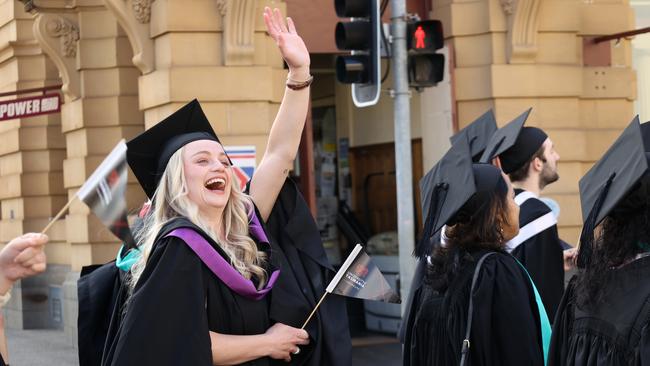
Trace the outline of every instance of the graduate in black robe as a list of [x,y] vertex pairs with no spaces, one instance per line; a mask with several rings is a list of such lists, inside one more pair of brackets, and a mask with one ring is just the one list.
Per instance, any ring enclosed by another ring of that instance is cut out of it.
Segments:
[[[403,344],[404,342],[406,329],[411,326],[417,311],[414,305],[419,303],[418,299],[420,295],[422,285],[424,278],[427,261],[425,257],[430,255],[435,245],[440,244],[440,233],[438,232],[428,244],[420,246],[419,252],[414,254],[417,258],[416,269],[414,273],[406,304],[402,322],[398,333],[398,337]],[[490,109],[467,126],[450,138],[451,145],[456,143],[461,139],[466,140],[469,146],[473,162],[478,162],[485,149],[485,148],[493,133],[497,131],[497,126],[494,114],[492,109]],[[425,204],[422,204],[423,213],[423,217],[426,217]],[[431,199],[429,197],[422,197],[423,202]]]
[[[554,325],[548,365],[602,366],[607,365],[650,365],[650,255],[650,153],[650,139],[642,140],[638,118],[635,118],[607,152],[580,181],[581,203],[584,223],[577,260],[578,272],[571,280],[558,310]],[[594,230],[600,224],[596,239]]]
[[[446,243],[436,246],[429,258],[424,283],[413,305],[417,312],[409,322],[405,334],[404,365],[458,365],[464,353],[468,365],[543,365],[550,334],[550,326],[539,297],[526,271],[504,248],[505,241],[517,234],[517,207],[513,200],[514,192],[496,167],[488,164],[472,164],[466,142],[453,145],[433,171],[423,178],[423,196],[430,197],[423,239],[417,245],[426,244],[426,239],[446,224]],[[481,260],[485,260],[477,273],[476,265]]]
[[[544,303],[549,319],[553,320],[564,291],[563,245],[558,233],[557,222],[552,211],[543,201],[533,197],[520,204],[520,231],[530,225],[538,230],[535,235],[517,244],[514,249],[507,248],[526,268],[537,287]],[[516,189],[514,194],[518,195],[527,191]],[[540,228],[535,225],[543,221],[548,222]],[[546,224],[551,226],[545,228]]]
[[[270,365],[286,361],[305,365],[315,351],[336,343],[319,336],[320,345],[307,352],[310,335],[305,331],[277,321],[293,309],[291,299],[287,299],[288,308],[274,306],[273,297],[296,296],[295,289],[285,292],[271,293],[283,270],[288,278],[313,274],[313,263],[301,262],[307,269],[296,275],[280,259],[289,252],[276,253],[280,243],[272,244],[264,229],[264,221],[269,218],[297,150],[308,105],[308,87],[311,82],[308,52],[290,20],[285,23],[279,11],[266,8],[264,16],[269,34],[277,43],[290,71],[284,99],[270,133],[267,150],[250,183],[250,197],[241,194],[232,172],[230,161],[196,99],[163,121],[127,143],[127,160],[145,192],[152,200],[151,212],[147,216],[139,237],[142,258],[131,270],[128,299],[114,309],[104,348],[102,365],[165,365],[188,364],[196,365],[225,364]],[[313,247],[314,243],[304,243],[305,248]],[[254,248],[244,236],[254,240]],[[292,303],[300,304],[299,298]]]
[[[333,273],[323,248],[318,229],[301,194],[293,181],[287,180],[281,191],[267,224],[263,225],[271,242],[271,249],[275,264],[280,270],[280,276],[272,291],[269,308],[271,322],[279,322],[299,328],[311,311]],[[124,313],[124,305],[128,295],[127,285],[128,273],[118,269],[113,261],[106,265],[85,267],[78,284],[79,308],[79,357],[81,366],[100,365],[105,343],[113,354]],[[344,297],[332,297],[323,303],[306,328],[312,341],[299,354],[292,357],[294,364],[309,365],[351,365],[351,345]],[[186,226],[197,228],[186,220],[175,222],[169,229]]]
[[[235,292],[213,273],[189,247],[179,238],[166,235],[175,229],[187,227],[201,234],[222,257],[229,258],[212,239],[200,229],[186,219],[176,219],[163,227],[145,268],[122,314],[113,314],[124,318],[119,322],[116,337],[107,337],[113,342],[105,346],[104,365],[212,365],[211,343],[209,331],[233,335],[250,335],[263,334],[271,325],[269,318],[269,296],[256,301]],[[248,365],[271,365],[271,360],[267,357],[244,363]]]
[[563,294],[564,284],[563,242],[559,238],[557,226],[557,218],[546,204],[538,198],[542,190],[548,185],[558,180],[557,165],[560,156],[554,150],[552,141],[544,131],[535,127],[525,127],[524,124],[531,110],[529,109],[495,133],[482,158],[484,162],[496,161],[504,173],[508,174],[515,189],[515,201],[520,207],[519,223],[521,232],[506,244],[506,250],[519,260],[527,269],[539,291],[549,318],[553,320],[555,313]]

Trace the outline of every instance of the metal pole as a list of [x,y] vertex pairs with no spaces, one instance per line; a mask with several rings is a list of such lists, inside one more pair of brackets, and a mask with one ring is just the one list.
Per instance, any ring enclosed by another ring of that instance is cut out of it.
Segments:
[[[414,220],[411,143],[410,120],[410,96],[408,83],[407,66],[406,21],[406,7],[405,0],[391,0],[392,28],[391,32],[392,38],[392,71],[394,78],[394,119],[397,207],[399,253],[400,273],[400,296],[406,300],[410,288],[415,266],[415,261],[412,255],[414,247]],[[405,300],[402,304],[402,312],[404,312]]]

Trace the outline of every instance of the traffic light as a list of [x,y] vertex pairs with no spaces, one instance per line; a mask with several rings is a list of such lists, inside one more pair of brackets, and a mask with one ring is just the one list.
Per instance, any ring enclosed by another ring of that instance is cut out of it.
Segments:
[[337,48],[344,51],[350,51],[349,55],[338,56],[336,60],[336,74],[339,82],[352,84],[352,97],[354,104],[358,107],[364,107],[376,104],[379,98],[381,81],[380,70],[380,28],[381,24],[379,4],[379,0],[334,0],[337,17],[346,18],[351,18],[350,21],[343,21],[336,23],[335,36]]
[[439,82],[443,80],[445,59],[444,55],[435,52],[444,46],[444,38],[442,24],[439,20],[427,20],[408,23],[408,66],[409,84],[413,87],[427,87],[434,86]]

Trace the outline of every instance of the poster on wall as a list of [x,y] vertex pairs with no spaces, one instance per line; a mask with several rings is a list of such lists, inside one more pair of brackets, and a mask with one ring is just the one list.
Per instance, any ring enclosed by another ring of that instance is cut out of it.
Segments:
[[223,146],[226,152],[233,164],[233,171],[238,178],[242,189],[245,187],[247,182],[252,178],[256,165],[256,147],[253,145],[246,145],[244,146]]

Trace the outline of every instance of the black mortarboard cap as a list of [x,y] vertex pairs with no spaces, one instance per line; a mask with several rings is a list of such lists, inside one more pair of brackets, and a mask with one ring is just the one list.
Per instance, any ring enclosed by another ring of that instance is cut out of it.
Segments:
[[499,155],[500,160],[503,171],[507,174],[513,173],[526,164],[535,154],[543,144],[548,137],[548,135],[541,129],[534,127],[523,127],[520,132],[514,145]]
[[494,114],[492,108],[474,121],[450,138],[451,143],[454,144],[461,138],[466,138],[469,145],[472,159],[475,163],[479,161],[491,137],[498,130]]
[[646,152],[650,152],[650,121],[644,123],[640,125],[644,147],[644,148]]
[[617,205],[635,186],[648,169],[648,164],[641,129],[638,118],[636,117],[597,163],[591,168],[579,182],[582,213],[584,224],[581,236],[580,252],[578,258],[578,266],[583,267],[588,266],[591,255],[593,240],[593,230]]
[[415,249],[415,256],[422,257],[428,255],[432,248],[430,242],[431,238],[465,203],[475,192],[475,185],[472,170],[472,162],[468,143],[466,139],[461,139],[453,145],[441,159],[420,181],[421,200],[424,222],[423,236]]
[[165,119],[128,142],[127,143],[127,159],[128,163],[148,197],[152,197],[170,158],[180,148],[193,141],[202,140],[211,140],[220,142],[203,111],[198,101],[194,99]]
[[490,163],[492,159],[500,155],[515,144],[520,132],[530,113],[532,108],[529,109],[501,128],[494,133],[486,147],[480,161],[486,163]]

